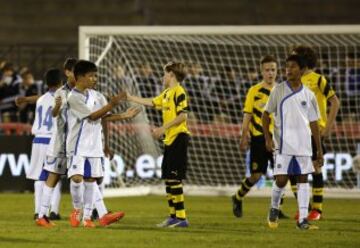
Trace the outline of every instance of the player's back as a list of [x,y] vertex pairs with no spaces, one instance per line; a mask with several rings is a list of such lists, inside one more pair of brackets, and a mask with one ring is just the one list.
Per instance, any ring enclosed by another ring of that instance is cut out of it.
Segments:
[[37,100],[36,105],[36,109],[34,122],[32,128],[32,134],[36,136],[46,137],[50,138],[54,130],[55,125],[53,125],[54,123],[54,119],[52,115],[52,110],[54,106],[54,100],[55,102],[54,93],[49,91],[43,95]]

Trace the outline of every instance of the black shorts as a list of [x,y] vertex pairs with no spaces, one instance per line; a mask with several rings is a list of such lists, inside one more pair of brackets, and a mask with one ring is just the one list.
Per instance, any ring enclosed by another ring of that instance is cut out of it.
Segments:
[[162,179],[172,179],[181,180],[186,178],[187,160],[187,154],[189,139],[189,135],[185,133],[180,133],[176,138],[170,146],[165,145],[164,154],[162,164]]
[[[315,144],[315,142],[313,136],[311,136],[312,148],[312,161],[316,160],[317,148]],[[321,137],[321,144],[323,152],[324,155],[326,153],[326,149],[324,143],[324,141]]]
[[266,174],[269,162],[270,162],[271,167],[273,168],[274,164],[274,158],[272,152],[268,152],[266,148],[265,140],[264,136],[253,136],[251,137],[250,150],[250,172],[251,174],[255,173],[259,173]]

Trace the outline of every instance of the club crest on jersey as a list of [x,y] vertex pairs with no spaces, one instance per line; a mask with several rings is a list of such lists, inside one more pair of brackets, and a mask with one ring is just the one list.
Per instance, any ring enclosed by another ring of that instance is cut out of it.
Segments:
[[307,103],[306,101],[301,101],[301,105],[304,107],[306,107]]
[[277,168],[280,169],[281,168],[281,164],[277,164]]

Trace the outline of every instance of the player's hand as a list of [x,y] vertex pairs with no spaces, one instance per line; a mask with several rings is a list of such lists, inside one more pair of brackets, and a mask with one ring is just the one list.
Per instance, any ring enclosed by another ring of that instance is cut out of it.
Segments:
[[18,107],[22,106],[25,102],[26,97],[20,96],[21,97],[17,97],[15,100],[15,105]]
[[105,146],[104,151],[105,156],[108,157],[111,161],[113,159],[114,155],[114,154],[111,150],[109,146]]
[[55,98],[55,106],[56,108],[60,108],[62,103],[62,99],[61,96],[59,96]]
[[266,139],[266,147],[267,151],[272,152],[273,152],[275,147],[274,144],[273,140],[271,139]]
[[327,125],[325,128],[321,130],[321,137],[326,138],[328,138],[329,137],[331,132],[331,127],[330,129]]
[[129,118],[129,119],[134,117],[141,112],[141,108],[139,107],[129,107],[131,108],[127,109],[126,114],[127,118]]
[[320,170],[324,163],[323,154],[322,152],[318,152],[316,158],[316,159],[313,163],[314,166],[316,171]]
[[246,151],[248,147],[248,137],[244,136],[242,136],[240,142],[240,150],[242,151]]
[[163,134],[165,133],[165,129],[162,127],[158,127],[160,128],[154,128],[152,131],[152,136],[156,139],[160,139]]
[[118,105],[121,101],[126,100],[126,92],[121,92],[111,98],[110,103],[114,106]]

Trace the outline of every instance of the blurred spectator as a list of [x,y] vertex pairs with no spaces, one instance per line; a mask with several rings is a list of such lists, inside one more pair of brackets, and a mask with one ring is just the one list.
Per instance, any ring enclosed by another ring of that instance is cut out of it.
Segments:
[[151,98],[159,94],[161,90],[162,86],[160,82],[162,81],[158,79],[153,75],[153,70],[149,63],[145,63],[144,64],[140,64],[137,71],[138,71],[138,75],[136,77],[136,82],[138,83],[139,89],[140,92],[142,97],[147,98]]
[[[137,71],[137,75],[135,78],[135,80],[138,86],[139,91],[142,97],[147,98],[152,98],[158,95],[162,90],[163,86],[160,80],[154,76],[152,66],[148,63],[143,63],[138,66]],[[152,108],[146,108],[146,112],[150,121],[154,124],[156,125],[160,125],[161,123],[161,117],[162,116],[157,113],[158,111]]]
[[[18,84],[17,85],[17,96],[28,96],[39,95],[41,94],[40,90],[35,82],[34,77],[32,73],[29,69],[26,68],[26,70],[22,70],[21,76],[22,80],[22,82]],[[25,123],[32,123],[35,115],[35,110],[36,104],[24,104],[19,107],[19,121]]]
[[[111,88],[110,92],[117,92],[121,90],[129,91],[133,91],[134,90],[133,87],[132,79],[128,76],[126,74],[126,69],[121,65],[119,64],[113,67],[113,73],[112,78]],[[107,84],[106,87],[108,86]]]
[[358,54],[352,53],[347,55],[346,60],[345,84],[346,93],[349,97],[350,96],[360,95],[360,54]]
[[188,74],[183,83],[185,88],[188,93],[189,99],[189,106],[191,111],[194,112],[195,117],[201,122],[209,122],[213,120],[213,116],[214,114],[212,105],[213,104],[208,91],[209,87],[209,78],[203,75],[203,70],[200,64],[196,63],[193,63],[188,66]]
[[[241,101],[239,91],[239,89],[241,82],[236,76],[236,72],[233,68],[229,66],[224,66],[223,70],[218,79],[214,81],[214,84],[211,89],[211,95],[214,97],[216,109],[216,115],[226,115],[230,119],[232,123],[240,123],[240,118],[242,110],[241,105]],[[227,119],[223,117],[219,119],[221,120]]]
[[18,85],[21,81],[20,77],[15,71],[13,64],[6,62],[3,66],[1,71],[0,88],[0,117],[3,122],[17,121],[15,102],[14,102],[18,92]]
[[345,106],[347,105],[346,111],[348,114],[348,118],[345,119],[355,120],[360,118],[360,80],[360,54],[351,53],[346,56],[345,82],[345,90],[346,96],[344,100],[346,100]]
[[242,78],[240,83],[239,86],[240,104],[239,108],[240,108],[241,112],[243,109],[246,96],[246,95],[251,86],[259,82],[259,77],[258,73],[255,68],[251,67],[247,69],[249,70],[243,71],[245,78]]

